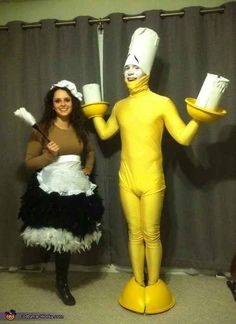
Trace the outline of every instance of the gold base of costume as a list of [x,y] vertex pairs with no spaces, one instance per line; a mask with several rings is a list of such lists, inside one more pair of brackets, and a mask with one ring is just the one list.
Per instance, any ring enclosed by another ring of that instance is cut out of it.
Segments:
[[148,314],[154,314],[164,312],[168,310],[174,306],[175,304],[175,298],[166,284],[165,284],[160,278],[156,284],[145,287],[145,302],[146,306],[145,313]]
[[105,114],[108,109],[109,103],[107,102],[97,102],[99,103],[94,103],[86,104],[82,106],[82,109],[86,117],[90,119],[91,118],[95,117],[102,116]]
[[124,288],[122,293],[118,301],[121,306],[131,311],[144,314],[155,314],[164,312],[172,308],[175,304],[175,299],[167,285],[166,285],[160,278],[156,284],[144,287],[139,285],[133,276],[127,283]]
[[190,116],[195,120],[200,121],[198,122],[210,123],[215,121],[221,117],[225,116],[228,113],[222,108],[220,108],[220,107],[215,110],[212,110],[200,107],[196,105],[195,106],[196,99],[192,98],[186,98],[185,101],[187,104],[187,111]]
[[145,287],[141,286],[136,282],[134,277],[132,277],[127,283],[124,288],[122,293],[119,299],[119,304],[123,307],[132,311],[139,313],[144,313],[145,309]]

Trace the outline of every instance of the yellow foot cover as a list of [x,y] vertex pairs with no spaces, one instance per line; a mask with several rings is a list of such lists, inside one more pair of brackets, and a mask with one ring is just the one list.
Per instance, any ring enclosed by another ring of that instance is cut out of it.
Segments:
[[139,313],[144,313],[145,309],[145,287],[141,286],[136,282],[134,277],[132,277],[127,283],[124,288],[122,293],[119,299],[119,304],[125,308],[132,311]]
[[145,313],[147,314],[151,314],[160,313],[168,310],[174,306],[175,304],[175,299],[167,285],[166,285],[160,278],[156,284],[145,287],[145,306],[146,304]]
[[156,284],[144,287],[140,286],[135,280],[133,276],[125,286],[121,295],[119,299],[119,304],[123,307],[129,310],[139,313],[154,314],[163,312],[168,310],[175,305],[175,299],[167,285],[163,281],[159,279]]

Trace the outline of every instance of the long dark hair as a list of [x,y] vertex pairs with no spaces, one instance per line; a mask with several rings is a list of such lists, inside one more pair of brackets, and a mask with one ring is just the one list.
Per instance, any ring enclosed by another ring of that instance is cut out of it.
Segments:
[[88,138],[88,133],[85,122],[85,117],[81,108],[81,105],[79,100],[71,94],[70,90],[65,87],[54,87],[48,91],[44,99],[44,112],[41,119],[39,123],[40,128],[48,135],[49,129],[53,123],[56,117],[56,113],[53,107],[53,99],[55,92],[59,89],[66,91],[72,100],[72,111],[70,117],[70,122],[75,131],[79,141],[82,141],[84,146],[84,152],[87,148]]

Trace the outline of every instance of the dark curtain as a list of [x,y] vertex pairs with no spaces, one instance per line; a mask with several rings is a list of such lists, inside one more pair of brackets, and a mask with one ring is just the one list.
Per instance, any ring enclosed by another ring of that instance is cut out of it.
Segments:
[[[221,103],[228,113],[225,117],[214,123],[201,125],[196,139],[190,147],[184,147],[178,144],[165,132],[163,140],[164,165],[167,187],[162,218],[161,235],[164,249],[163,266],[184,267],[218,270],[228,270],[231,259],[235,252],[236,224],[236,207],[234,202],[236,193],[236,154],[234,149],[236,141],[235,80],[236,76],[234,72],[236,52],[235,38],[236,24],[236,1],[224,4],[224,12],[201,14],[200,7],[184,8],[184,15],[162,18],[160,9],[144,12],[146,19],[140,20],[122,21],[123,13],[114,13],[109,16],[110,24],[104,24],[104,99],[110,103],[110,112],[116,101],[128,95],[122,74],[131,36],[137,27],[149,27],[157,31],[161,39],[150,82],[151,89],[159,94],[170,97],[176,104],[180,115],[186,123],[190,120],[184,100],[187,96],[196,98],[207,73],[221,74],[230,80],[230,85],[225,94]],[[13,117],[13,111],[21,106],[25,106],[38,118],[41,114],[43,96],[51,84],[61,79],[68,79],[80,85],[92,82],[99,82],[99,71],[96,26],[88,24],[88,17],[77,17],[75,26],[55,27],[55,20],[43,20],[41,28],[22,30],[20,21],[8,23],[8,30],[0,31],[0,45],[1,133],[2,142],[1,169],[0,265],[4,266],[34,263],[41,259],[41,254],[24,247],[19,237],[19,224],[16,217],[19,206],[19,198],[23,191],[28,176],[23,165],[26,142],[29,134],[28,128]],[[119,199],[118,186],[118,172],[120,160],[120,142],[119,135],[105,142],[99,140],[90,121],[91,136],[96,148],[97,162],[95,172],[95,178],[105,202],[104,235],[101,244],[89,252],[75,257],[74,262],[88,264],[111,263],[121,266],[130,266],[127,244],[127,227],[123,217]]]
[[[160,36],[160,43],[150,82],[150,88],[159,94],[170,97],[175,103],[183,120],[187,123],[190,119],[186,111],[186,105],[184,101],[186,97],[197,97],[207,73],[218,74],[230,79],[230,85],[222,99],[221,105],[226,108],[228,113],[225,117],[212,124],[202,124],[195,140],[190,147],[184,147],[178,144],[165,132],[163,142],[164,169],[166,178],[167,187],[162,218],[161,235],[163,246],[163,266],[209,269],[219,271],[228,271],[231,259],[236,249],[236,206],[235,202],[236,190],[236,155],[235,150],[236,138],[235,81],[236,47],[235,43],[236,21],[236,1],[224,4],[224,12],[204,13],[200,12],[202,8],[196,7],[183,8],[184,16],[177,16],[161,17],[161,11],[155,10],[144,12],[145,20],[138,20],[122,21],[123,13],[115,13],[110,15],[110,24],[105,25],[104,60],[106,64],[104,69],[105,99],[110,102],[111,106],[119,99],[125,97],[128,93],[123,81],[122,70],[126,57],[131,36],[137,27],[148,27],[154,29]],[[127,230],[120,206],[117,188],[117,174],[119,166],[119,159],[120,147],[119,134],[103,146],[106,156],[107,171],[106,175],[108,191],[106,198],[109,205],[108,209],[111,235],[111,250],[112,262],[121,266],[129,265],[129,258],[127,250]]]

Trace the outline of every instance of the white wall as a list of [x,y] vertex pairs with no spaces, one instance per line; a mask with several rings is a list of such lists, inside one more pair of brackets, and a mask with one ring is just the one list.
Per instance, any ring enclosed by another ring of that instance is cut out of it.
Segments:
[[171,10],[179,10],[185,7],[196,6],[201,6],[209,8],[220,6],[228,1],[220,0],[191,0],[189,1],[183,0],[106,0],[0,0],[0,25],[4,25],[8,22],[15,20],[20,20],[27,23],[38,22],[40,19],[53,18],[60,20],[73,20],[74,17],[88,15],[97,18],[101,18],[115,12],[121,12],[125,14],[131,14],[135,15],[141,13],[146,10],[156,9]]

